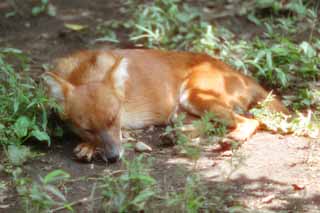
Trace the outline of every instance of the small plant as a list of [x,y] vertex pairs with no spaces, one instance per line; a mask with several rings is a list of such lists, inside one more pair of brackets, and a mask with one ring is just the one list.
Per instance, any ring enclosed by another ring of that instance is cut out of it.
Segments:
[[152,47],[168,49],[189,49],[192,45],[193,41],[198,39],[207,28],[208,23],[202,21],[201,13],[196,8],[183,3],[179,0],[157,0],[151,3],[143,4],[139,4],[139,1],[135,0],[136,1],[127,1],[125,4],[127,9],[121,10],[120,12],[133,15],[124,21],[111,21],[105,22],[98,27],[98,31],[102,32],[109,40],[114,41],[116,36],[109,29],[116,29],[120,27],[123,27],[129,31],[129,40],[137,44],[142,44],[147,47],[152,48]]
[[4,181],[0,181],[0,197],[4,197],[5,194],[8,188],[7,184],[8,185],[9,184]]
[[49,0],[40,0],[39,4],[33,7],[31,12],[32,12],[33,17],[34,16],[36,16],[42,13],[46,13],[51,16],[55,16],[56,14],[56,8],[51,4]]
[[[50,101],[46,96],[44,90],[41,85],[37,85],[33,78],[28,75],[28,59],[20,50],[9,48],[0,48],[0,100],[1,104],[0,109],[0,144],[10,145],[11,144],[20,145],[27,140],[31,138],[34,138],[40,141],[47,141],[50,145],[50,138],[47,133],[47,125],[48,123],[46,105],[55,106],[54,102]],[[19,59],[19,66],[15,66],[6,62],[6,60],[9,56],[15,59]]]
[[143,155],[141,155],[129,161],[123,159],[126,169],[123,174],[117,177],[110,174],[104,176],[101,180],[101,186],[102,194],[104,198],[104,208],[106,212],[125,212],[142,211],[145,207],[147,202],[154,197],[155,193],[156,195],[155,188],[156,180],[149,175],[148,169],[143,162],[145,160]]
[[297,95],[285,96],[284,98],[288,106],[289,104],[294,110],[309,109],[316,109],[318,112],[318,110],[320,106],[320,91],[317,89],[302,88],[297,91]]
[[196,161],[197,160],[199,159],[201,151],[199,144],[195,143],[193,143],[191,138],[183,131],[184,122],[186,115],[182,113],[177,116],[172,126],[167,126],[165,130],[164,137],[169,137],[171,141],[173,141],[176,146],[179,153],[185,155],[190,158]]
[[286,10],[302,16],[306,15],[307,8],[305,3],[303,3],[308,1],[296,0],[291,0],[284,2],[279,1],[275,0],[255,0],[254,10],[255,9],[271,9],[273,13],[278,13],[282,11],[286,11]]
[[[68,206],[68,203],[64,195],[56,185],[68,179],[71,176],[63,170],[55,170],[49,173],[44,177],[40,177],[40,182],[35,182],[23,176],[21,168],[17,167],[13,172],[13,178],[16,185],[17,192],[21,197],[22,203],[24,207],[26,212],[35,213],[46,212],[50,212],[50,209],[55,206]],[[69,210],[73,210],[70,207]]]
[[316,52],[313,47],[309,43],[305,41],[298,45],[285,38],[277,38],[277,41],[270,46],[268,43],[258,40],[252,45],[253,49],[247,52],[248,53],[247,62],[257,69],[257,71],[254,75],[259,79],[268,82],[272,86],[279,86],[284,89],[289,87],[297,80],[313,80],[318,77],[319,69],[317,66],[320,62],[320,58],[316,56]]
[[183,191],[181,192],[174,192],[170,194],[168,199],[167,200],[167,206],[174,207],[178,209],[178,210],[182,212],[193,213],[199,212],[202,207],[204,207],[205,201],[206,199],[203,187],[200,185],[200,181],[199,177],[195,176],[188,176],[186,180],[186,183]]
[[284,17],[289,18],[296,21],[301,20],[303,20],[310,17],[310,12],[312,7],[317,5],[315,4],[317,3],[313,2],[300,0],[290,0],[282,2],[283,1],[271,0],[255,0],[255,2],[247,3],[247,8],[243,10],[249,13],[249,19],[255,22],[256,23],[261,24],[261,22],[257,19],[266,19],[265,16],[267,13],[270,18],[270,12],[273,16]]
[[133,9],[132,21],[126,23],[126,27],[131,29],[131,32],[129,36],[130,40],[136,43],[142,43],[148,47],[157,47],[169,49],[188,49],[193,40],[197,39],[203,28],[206,28],[206,23],[202,22],[201,13],[197,9],[186,4],[178,4],[182,2],[178,0],[171,1],[167,0],[157,0],[150,4],[143,5],[143,4],[138,5],[138,7]]
[[166,205],[170,208],[168,212],[188,212],[186,213],[205,212],[248,212],[245,207],[238,202],[236,198],[228,193],[228,191],[231,188],[226,184],[215,184],[212,188],[208,189],[201,181],[200,177],[194,174],[187,177],[185,184],[182,190],[172,192],[168,194]]
[[14,166],[20,166],[30,158],[34,156],[34,155],[31,151],[27,146],[11,145],[9,145],[6,150],[7,157],[9,161],[10,164]]
[[[170,140],[174,142],[180,154],[186,155],[188,157],[196,161],[200,157],[201,149],[200,145],[204,143],[204,142],[208,143],[212,143],[212,137],[215,136],[220,137],[224,136],[227,130],[226,125],[221,121],[215,117],[213,113],[207,112],[198,120],[193,121],[190,130],[185,130],[184,122],[186,115],[184,114],[179,114],[171,126],[167,126],[165,131],[164,136],[170,137]],[[193,138],[192,133],[195,133],[201,137],[198,138]],[[191,131],[191,135],[187,133]]]
[[201,119],[194,121],[193,124],[200,133],[200,136],[204,137],[219,136],[221,137],[225,135],[227,130],[227,128],[225,124],[217,118],[215,116],[212,112],[206,112],[201,118]]

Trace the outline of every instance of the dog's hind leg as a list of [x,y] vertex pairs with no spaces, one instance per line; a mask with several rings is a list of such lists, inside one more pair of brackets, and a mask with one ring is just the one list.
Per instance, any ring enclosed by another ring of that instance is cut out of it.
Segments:
[[231,138],[239,141],[243,141],[247,139],[257,130],[259,126],[259,122],[254,119],[247,118],[236,113],[228,106],[222,102],[222,101],[209,91],[204,91],[200,89],[194,88],[188,88],[181,92],[179,102],[181,107],[188,112],[194,115],[201,116],[206,112],[212,112],[216,117],[224,122],[229,128],[233,129],[227,136]]

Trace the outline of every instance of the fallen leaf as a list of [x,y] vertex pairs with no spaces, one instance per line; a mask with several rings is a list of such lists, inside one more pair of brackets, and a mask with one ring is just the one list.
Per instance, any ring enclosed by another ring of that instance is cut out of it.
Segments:
[[293,189],[296,191],[302,190],[305,189],[305,185],[299,184],[292,184]]
[[65,26],[65,28],[75,31],[80,31],[86,29],[87,27],[86,25],[74,24],[67,23],[63,25]]

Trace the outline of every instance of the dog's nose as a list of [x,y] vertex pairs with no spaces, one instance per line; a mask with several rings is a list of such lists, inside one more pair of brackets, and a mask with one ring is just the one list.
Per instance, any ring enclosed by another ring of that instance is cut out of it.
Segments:
[[120,156],[118,155],[113,155],[115,156],[111,156],[107,157],[108,163],[113,163],[117,162],[120,158]]

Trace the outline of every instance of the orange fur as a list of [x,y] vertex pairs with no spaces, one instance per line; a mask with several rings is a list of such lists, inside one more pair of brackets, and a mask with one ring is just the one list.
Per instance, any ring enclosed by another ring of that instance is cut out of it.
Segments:
[[[50,93],[55,98],[64,106],[64,114],[84,133],[86,141],[97,141],[109,147],[105,147],[107,157],[119,154],[120,144],[120,128],[139,128],[150,125],[167,124],[175,111],[181,109],[197,116],[201,116],[205,111],[210,111],[223,120],[234,130],[228,135],[237,140],[245,140],[255,132],[259,125],[256,120],[245,117],[238,112],[246,112],[258,102],[266,98],[268,93],[252,79],[234,70],[224,63],[205,54],[181,52],[170,52],[155,50],[112,50],[108,51],[101,50],[97,51],[83,51],[69,56],[58,61],[55,71],[47,73],[45,79],[48,83],[50,92],[56,90],[57,94]],[[286,108],[277,100],[273,100],[269,109],[276,111],[287,112]],[[59,94],[60,89],[63,93]]]

